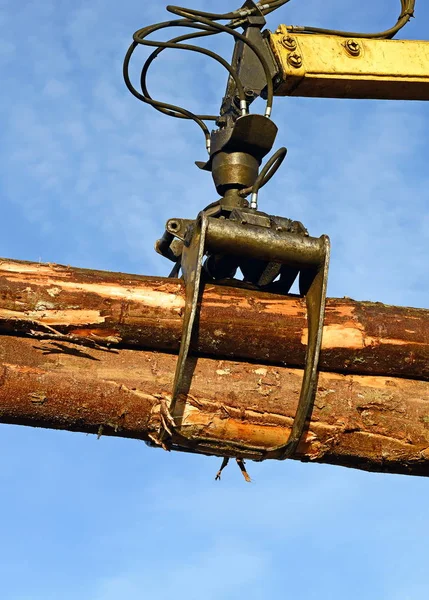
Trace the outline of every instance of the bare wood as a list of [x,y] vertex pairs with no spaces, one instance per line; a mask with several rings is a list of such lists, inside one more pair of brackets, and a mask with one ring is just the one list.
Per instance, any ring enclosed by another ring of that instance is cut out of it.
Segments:
[[[63,336],[86,343],[138,348],[148,348],[166,351],[177,351],[181,332],[181,317],[184,304],[183,286],[179,280],[131,275],[3,259],[0,263],[0,333],[32,334],[40,337]],[[378,303],[358,302],[345,298],[328,300],[320,365],[323,370],[352,373],[390,375],[429,380],[429,310],[388,306]],[[240,358],[303,367],[307,334],[305,305],[301,299],[206,284],[201,303],[199,334],[193,346],[201,353],[212,356]]]
[[[176,356],[147,351],[83,348],[66,342],[0,335],[0,422],[120,436],[147,440],[159,434],[161,402],[168,402]],[[296,459],[328,463],[381,472],[429,475],[429,382],[395,378],[321,373],[311,423],[299,446]],[[199,452],[223,455],[229,439],[266,448],[283,442],[288,435],[300,390],[302,371],[272,366],[201,358],[196,361],[189,394],[177,408],[177,423],[188,436],[210,438],[214,444],[197,448]]]

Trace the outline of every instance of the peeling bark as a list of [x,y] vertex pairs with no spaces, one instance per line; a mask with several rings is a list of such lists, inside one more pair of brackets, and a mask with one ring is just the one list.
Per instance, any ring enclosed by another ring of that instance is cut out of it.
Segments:
[[[159,434],[161,403],[169,400],[176,357],[165,353],[120,349],[84,348],[68,342],[0,335],[0,422],[60,429],[149,440]],[[334,464],[381,472],[429,475],[429,382],[396,378],[320,373],[317,394],[310,423],[294,458],[301,460]],[[188,376],[191,381],[189,391],[176,408],[175,420],[181,431],[197,440],[203,437],[212,441],[196,447],[195,451],[205,454],[249,456],[244,452],[228,450],[228,442],[233,441],[264,448],[284,442],[289,434],[301,386],[302,370],[205,358],[190,361]]]
[[[183,284],[178,280],[122,274],[2,259],[0,263],[0,333],[31,335],[35,337],[80,342],[85,345],[151,349],[176,352],[179,346],[184,300]],[[429,380],[429,310],[388,306],[378,303],[358,302],[345,298],[328,300],[326,314],[320,368],[327,371],[392,376]],[[307,334],[305,303],[299,297],[286,297],[257,291],[207,284],[202,295],[198,330],[193,349],[205,355],[300,367],[304,365]]]

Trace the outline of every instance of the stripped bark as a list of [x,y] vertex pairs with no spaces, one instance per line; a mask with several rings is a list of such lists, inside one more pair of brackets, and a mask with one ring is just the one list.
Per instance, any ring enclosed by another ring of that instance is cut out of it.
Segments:
[[[58,340],[42,340],[0,335],[0,422],[126,437],[148,440],[159,436],[161,403],[169,400],[176,357],[169,354],[146,351],[86,348]],[[321,373],[311,421],[295,456],[299,460],[328,463],[381,472],[429,475],[429,382],[396,378]],[[229,440],[266,448],[284,442],[289,433],[300,390],[302,371],[282,367],[200,358],[192,360],[189,366],[193,373],[190,390],[176,408],[176,423],[187,436],[211,438],[213,444],[197,447],[196,452],[220,455],[241,455],[238,450],[227,452]]]
[[[2,259],[0,263],[0,333],[29,334],[36,336],[79,341],[85,344],[177,351],[180,339],[184,298],[183,284],[178,280],[122,274]],[[345,298],[328,300],[320,365],[321,370],[349,373],[384,375],[429,380],[429,310],[388,306],[378,303],[358,302]],[[194,349],[207,355],[302,367],[304,363],[307,332],[305,304],[302,299],[209,284],[202,295],[198,334],[195,338]]]

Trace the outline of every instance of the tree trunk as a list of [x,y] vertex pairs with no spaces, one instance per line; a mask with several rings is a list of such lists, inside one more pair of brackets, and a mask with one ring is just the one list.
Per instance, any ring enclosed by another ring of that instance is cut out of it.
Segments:
[[[177,352],[180,340],[185,291],[180,280],[140,276],[72,268],[56,265],[4,260],[0,262],[0,333],[14,333],[70,339],[86,344],[151,349]],[[347,373],[384,375],[429,380],[429,310],[388,306],[378,303],[358,302],[346,298],[328,300],[319,369]],[[205,355],[300,367],[304,365],[307,334],[305,302],[297,297],[287,297],[258,291],[207,284],[202,295],[198,333],[195,337],[194,349]]]
[[[159,440],[161,408],[169,402],[176,357],[170,354],[146,351],[87,348],[63,341],[34,339],[0,335],[0,353],[2,364],[0,375],[0,422],[153,440]],[[381,472],[429,475],[429,382],[385,377],[346,375],[321,372],[319,378],[317,394],[310,422],[294,457],[299,460],[328,463]],[[231,442],[257,447],[262,450],[284,442],[289,434],[301,386],[302,370],[205,358],[191,360],[189,374],[193,371],[189,392],[176,407],[175,421],[181,432],[195,441],[204,437],[204,442],[194,447],[193,452],[258,459],[257,455],[231,447]],[[185,449],[180,438],[176,438],[174,447]]]
[[[133,276],[50,265],[3,260],[0,265],[0,352],[2,367],[0,383],[0,418],[2,422],[138,438],[160,443],[161,419],[169,405],[176,356],[164,352],[178,349],[184,300],[182,284],[177,280]],[[333,299],[328,302],[321,367],[334,372],[321,372],[311,419],[294,458],[377,471],[429,475],[429,454],[428,311]],[[277,365],[303,365],[306,340],[305,308],[301,300],[241,289],[206,285],[202,298],[196,349],[214,358],[190,358],[187,371],[189,390],[175,407],[174,448],[209,454],[260,459],[266,449],[286,442],[294,416],[302,380],[302,370]],[[242,360],[222,360],[229,355]],[[241,359],[252,359],[257,363],[248,364]]]

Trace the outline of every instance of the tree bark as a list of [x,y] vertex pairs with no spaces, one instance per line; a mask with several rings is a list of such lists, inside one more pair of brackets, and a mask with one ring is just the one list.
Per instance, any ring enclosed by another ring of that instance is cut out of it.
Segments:
[[[0,339],[0,422],[153,440],[159,439],[161,407],[169,402],[176,357],[165,353],[119,349],[86,348],[63,340],[36,340],[31,338],[2,335]],[[299,460],[336,464],[373,471],[419,475],[429,475],[429,382],[397,378],[338,374],[321,372],[319,378],[317,394],[310,422],[294,457]],[[181,432],[197,441],[204,437],[204,443],[195,446],[194,452],[224,456],[256,457],[229,445],[231,441],[264,449],[284,442],[289,434],[301,386],[302,370],[259,364],[203,358],[190,360],[188,376],[191,381],[189,392],[176,406],[175,421]],[[180,437],[175,443],[181,448]]]
[[[180,340],[185,291],[180,280],[130,275],[2,259],[0,263],[0,333],[19,334],[70,340],[88,345],[148,349],[177,352]],[[328,300],[319,369],[336,372],[392,376],[429,380],[429,310],[388,306],[378,303],[358,302],[346,298]],[[257,291],[207,284],[202,295],[198,331],[194,341],[194,350],[205,355],[300,367],[304,366],[307,331],[305,302],[297,297],[289,297]]]
[[[161,421],[168,413],[176,356],[168,353],[178,351],[184,302],[183,284],[178,280],[136,276],[17,261],[0,261],[0,422],[131,437],[161,444]],[[349,466],[368,470],[421,475],[429,475],[429,328],[428,311],[358,302],[347,299],[329,299],[326,317],[320,375],[311,421],[295,455],[296,459]],[[189,359],[186,374],[188,388],[174,408],[173,448],[206,454],[261,459],[264,450],[286,442],[293,420],[301,386],[307,330],[304,301],[258,291],[211,285],[206,285],[201,300],[198,332],[193,349],[212,358],[194,356]]]

